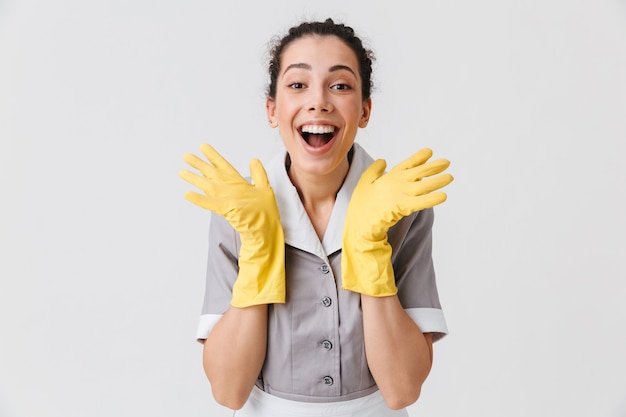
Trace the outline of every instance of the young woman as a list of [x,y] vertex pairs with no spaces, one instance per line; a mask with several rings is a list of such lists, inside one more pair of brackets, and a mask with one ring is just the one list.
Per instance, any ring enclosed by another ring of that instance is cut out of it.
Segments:
[[450,163],[446,160],[429,161],[432,152],[425,148],[387,172],[384,160],[375,161],[354,141],[358,129],[367,126],[372,110],[371,89],[372,55],[350,27],[327,20],[323,22],[306,22],[290,29],[272,48],[266,106],[270,126],[279,129],[285,148],[265,169],[257,159],[250,162],[251,182],[246,180],[208,144],[201,147],[206,160],[187,154],[184,160],[201,174],[184,171],[180,175],[203,192],[185,194],[190,201],[212,211],[205,300],[197,337],[204,343],[203,364],[217,402],[236,411],[236,416],[406,416],[405,407],[415,402],[432,365],[432,343],[448,332],[437,293],[431,254],[432,207],[447,198],[439,189],[451,182],[453,176],[443,173]]

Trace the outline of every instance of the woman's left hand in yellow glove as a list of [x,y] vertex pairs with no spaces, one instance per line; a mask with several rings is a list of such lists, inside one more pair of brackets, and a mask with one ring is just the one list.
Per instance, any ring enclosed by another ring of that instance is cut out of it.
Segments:
[[236,307],[245,307],[253,305],[285,302],[284,239],[284,235],[274,194],[267,178],[266,173],[259,159],[253,159],[250,164],[252,183],[245,180],[233,166],[208,144],[202,144],[201,149],[208,162],[194,155],[186,154],[183,159],[192,167],[200,171],[201,175],[184,170],[179,173],[181,177],[202,191],[204,193],[187,192],[184,197],[191,202],[224,217],[240,235],[242,244],[239,256],[239,274],[234,286],[231,304]]
[[449,174],[441,174],[450,164],[449,160],[443,159],[428,162],[433,152],[426,147],[385,173],[386,164],[384,160],[377,160],[364,171],[352,195],[347,211],[343,234],[342,263],[342,288],[372,296],[386,296],[396,294],[397,290],[391,262],[392,249],[387,240],[387,231],[403,217],[417,211],[432,207],[445,201],[446,194],[438,190],[450,183],[454,178]]

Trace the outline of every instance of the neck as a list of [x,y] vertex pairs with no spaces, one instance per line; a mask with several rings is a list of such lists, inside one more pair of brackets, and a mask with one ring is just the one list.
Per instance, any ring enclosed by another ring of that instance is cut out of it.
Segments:
[[299,171],[292,165],[289,169],[288,174],[291,181],[297,189],[301,199],[305,205],[315,205],[319,202],[322,203],[331,200],[334,202],[336,195],[343,183],[349,169],[349,163],[347,159],[336,168],[336,169],[329,173],[325,174],[318,174]]
[[330,173],[321,175],[298,171],[293,165],[289,169],[289,177],[297,190],[304,207],[319,238],[322,240],[336,200],[336,196],[344,181],[349,168],[349,163],[347,157],[343,163]]

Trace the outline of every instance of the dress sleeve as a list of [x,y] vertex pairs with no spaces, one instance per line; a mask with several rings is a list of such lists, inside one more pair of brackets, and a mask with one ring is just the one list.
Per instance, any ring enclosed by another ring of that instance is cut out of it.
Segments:
[[434,220],[434,209],[426,209],[405,217],[388,231],[388,239],[393,249],[392,256],[392,262],[400,301],[409,315],[424,333],[432,333],[434,341],[440,339],[448,333],[447,325],[442,310],[437,289],[435,272],[432,257],[432,227]]
[[238,260],[241,243],[238,234],[223,217],[211,212],[211,220],[209,228],[208,257],[206,273],[205,294],[200,318],[197,330],[197,340],[201,342],[206,338],[212,329],[229,307],[231,302],[233,285],[238,275]]

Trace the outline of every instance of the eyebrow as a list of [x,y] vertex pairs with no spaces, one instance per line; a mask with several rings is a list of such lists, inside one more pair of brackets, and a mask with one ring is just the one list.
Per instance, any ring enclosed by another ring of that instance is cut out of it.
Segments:
[[[308,70],[312,70],[312,66],[310,64],[304,63],[295,63],[286,67],[283,73],[283,75],[288,71],[295,68]],[[353,74],[356,78],[357,77],[356,73],[348,66],[340,64],[329,67],[329,72],[333,72],[342,70],[346,70]]]

